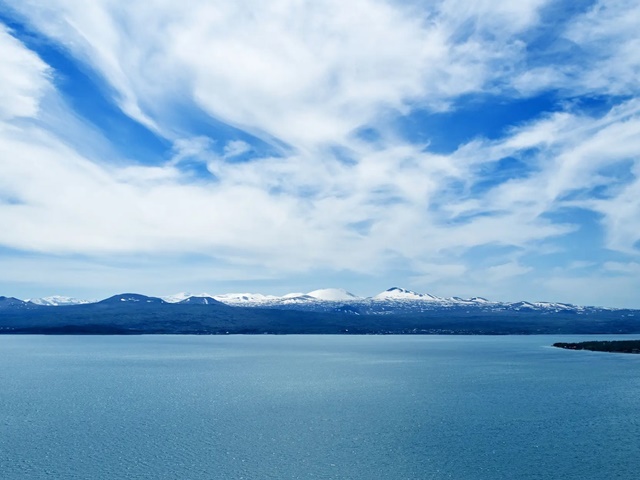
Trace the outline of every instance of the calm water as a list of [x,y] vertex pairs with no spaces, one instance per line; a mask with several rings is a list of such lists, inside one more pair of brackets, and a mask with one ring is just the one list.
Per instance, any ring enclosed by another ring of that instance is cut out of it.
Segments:
[[86,337],[0,336],[0,478],[5,479],[385,479],[637,479],[640,466],[640,356],[565,351],[548,347],[553,341],[581,339],[577,336],[486,337],[412,336],[246,336],[212,337],[184,336]]

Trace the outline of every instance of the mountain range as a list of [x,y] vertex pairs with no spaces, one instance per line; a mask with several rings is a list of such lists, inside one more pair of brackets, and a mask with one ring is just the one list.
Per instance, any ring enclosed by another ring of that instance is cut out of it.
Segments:
[[279,296],[255,294],[194,295],[182,293],[161,298],[132,293],[119,294],[99,301],[91,302],[61,297],[49,297],[26,301],[10,297],[0,297],[0,333],[91,334],[226,334],[230,333],[315,334],[587,334],[617,334],[640,333],[640,310],[577,306],[569,304],[544,302],[495,302],[479,297],[465,299],[457,297],[444,298],[394,287],[371,297],[362,298],[340,289],[325,289]]
[[[334,309],[337,304],[345,304],[362,313],[375,314],[387,314],[391,312],[431,310],[435,308],[446,308],[463,307],[502,310],[572,311],[578,313],[587,310],[614,310],[601,307],[584,307],[565,303],[520,301],[516,302],[494,302],[481,297],[474,297],[466,299],[458,297],[441,297],[426,293],[419,293],[399,287],[392,287],[372,297],[359,297],[343,289],[335,288],[320,289],[305,293],[290,293],[282,296],[268,295],[257,293],[234,293],[213,295],[207,293],[193,294],[185,292],[161,297],[149,297],[138,294],[123,294],[100,301],[82,300],[70,297],[56,296],[28,299],[21,302],[43,306],[65,306],[107,302],[117,298],[118,302],[189,303],[221,303],[232,306],[302,310],[325,311]],[[13,299],[14,304],[22,301]]]

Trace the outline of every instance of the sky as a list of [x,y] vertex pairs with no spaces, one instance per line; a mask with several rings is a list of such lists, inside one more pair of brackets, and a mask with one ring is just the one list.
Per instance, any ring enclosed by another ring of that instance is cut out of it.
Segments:
[[494,300],[564,301],[577,304],[640,308],[640,0],[573,1],[355,0],[192,1],[58,0],[0,0],[0,295],[27,298],[58,294],[94,299],[129,291],[162,296],[180,291],[284,293],[338,287],[366,297],[395,285],[440,296],[481,296]]

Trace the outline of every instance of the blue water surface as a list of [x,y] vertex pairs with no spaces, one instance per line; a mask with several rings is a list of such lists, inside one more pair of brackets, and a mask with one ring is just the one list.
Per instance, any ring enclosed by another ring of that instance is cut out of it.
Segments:
[[640,356],[551,349],[552,342],[586,339],[579,336],[106,336],[4,336],[0,336],[0,475],[2,479],[464,479],[637,479],[640,465]]

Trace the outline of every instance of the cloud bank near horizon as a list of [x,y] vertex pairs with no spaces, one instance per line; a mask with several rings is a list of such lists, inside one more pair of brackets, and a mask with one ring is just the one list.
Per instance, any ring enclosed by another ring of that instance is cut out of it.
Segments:
[[640,239],[640,35],[640,3],[628,1],[591,2],[576,10],[560,2],[533,0],[508,6],[454,1],[397,3],[374,0],[307,2],[298,0],[225,2],[193,1],[188,8],[163,0],[139,4],[102,0],[93,2],[57,1],[2,1],[6,12],[0,30],[0,211],[1,285],[32,292],[62,285],[72,291],[103,291],[128,282],[135,288],[210,290],[207,285],[301,290],[336,285],[364,294],[397,284],[442,295],[481,295],[501,299],[541,299],[640,307],[636,298]]

